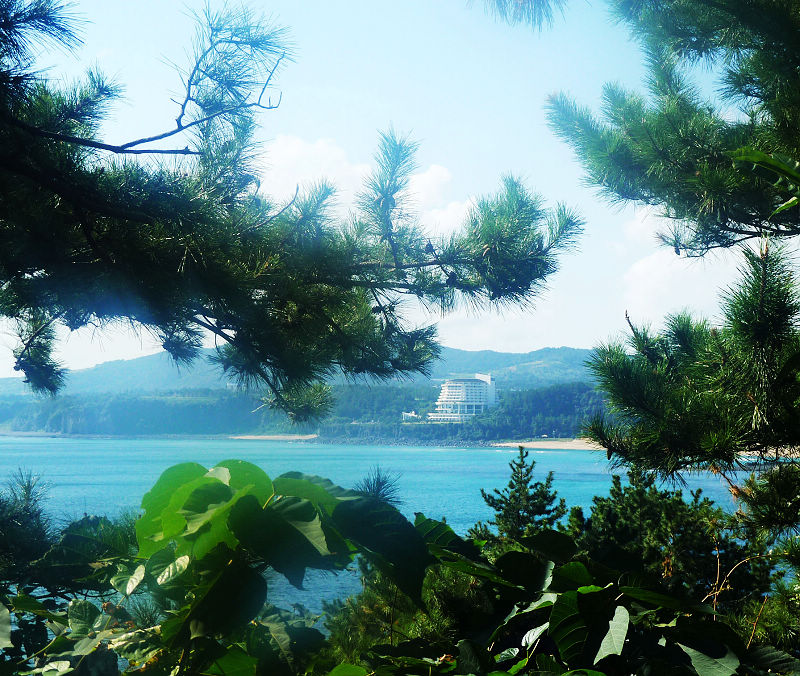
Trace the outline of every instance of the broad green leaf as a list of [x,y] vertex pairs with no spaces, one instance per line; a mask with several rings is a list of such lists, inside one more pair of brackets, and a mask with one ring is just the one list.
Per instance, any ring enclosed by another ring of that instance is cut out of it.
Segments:
[[[338,499],[327,490],[328,485],[335,487],[333,483],[320,477],[310,477],[296,472],[280,475],[274,482],[274,487],[276,494],[301,498],[309,501],[329,514],[334,510],[339,503]],[[311,481],[312,478],[317,481]]]
[[777,673],[783,673],[800,674],[800,660],[799,660],[780,650],[769,646],[762,646],[751,649],[747,652],[745,664],[755,666],[761,669]]
[[580,587],[590,586],[594,584],[594,579],[585,566],[581,562],[574,561],[558,567],[553,572],[550,587],[553,591],[565,591],[574,590]]
[[299,531],[317,550],[321,556],[330,556],[332,552],[328,548],[327,536],[320,518],[313,506],[310,502],[296,498],[283,498],[270,506],[293,527]]
[[245,461],[234,459],[230,459],[217,464],[216,468],[226,468],[229,473],[229,480],[228,485],[236,491],[249,488],[249,492],[255,496],[263,507],[273,494],[274,490],[273,483],[267,474],[257,465]]
[[568,664],[577,660],[581,657],[588,634],[588,629],[580,613],[578,603],[578,593],[574,591],[569,591],[560,595],[554,604],[550,618],[549,636],[555,641],[562,659]]
[[366,498],[340,501],[332,513],[333,522],[341,534],[353,542],[404,592],[417,603],[421,604],[422,583],[427,566],[435,561],[428,551],[425,541],[410,522],[394,507],[378,500]]
[[146,572],[154,578],[156,578],[170,565],[175,561],[176,555],[173,547],[168,546],[152,554],[145,563]]
[[515,676],[519,672],[527,667],[530,659],[526,657],[522,659],[513,665],[509,668],[507,673],[511,676]]
[[453,531],[446,523],[425,517],[423,513],[415,513],[414,526],[429,546],[434,545],[438,547],[437,551],[448,550],[457,553],[470,559],[480,559],[480,551],[473,542],[464,540]]
[[573,557],[577,550],[577,546],[572,537],[564,533],[548,529],[544,529],[531,536],[523,537],[521,541],[526,547],[539,553],[548,559],[558,563],[563,563],[568,561]]
[[613,617],[609,622],[609,626],[608,631],[603,639],[594,660],[595,664],[609,655],[620,655],[623,648],[629,625],[629,614],[626,608],[622,606],[617,606]]
[[738,162],[748,162],[768,170],[779,177],[784,179],[795,186],[800,185],[800,169],[797,162],[774,155],[768,154],[752,148],[742,148],[732,153],[734,160]]
[[620,591],[631,598],[658,606],[672,609],[681,610],[686,612],[691,611],[707,614],[714,614],[713,608],[705,604],[691,604],[671,596],[639,587],[621,586]]
[[247,490],[242,490],[237,493],[226,503],[211,510],[213,512],[205,523],[203,528],[184,538],[191,546],[179,546],[176,552],[181,555],[191,554],[193,558],[200,560],[221,544],[226,545],[230,550],[234,550],[239,542],[229,525],[230,514],[233,508],[242,497],[247,497]]
[[512,647],[505,650],[498,654],[494,655],[495,662],[499,663],[513,659],[519,655],[519,648]]
[[285,622],[278,620],[274,622],[271,617],[261,621],[261,623],[269,632],[271,637],[283,658],[290,666],[294,664],[294,655],[291,638],[287,630],[288,626]]
[[0,649],[13,647],[11,640],[11,618],[9,609],[1,603],[0,606]]
[[159,632],[154,629],[140,629],[114,637],[109,643],[109,647],[120,657],[139,664],[146,662],[164,649]]
[[[167,647],[171,647],[188,637],[209,636],[228,633],[244,626],[257,615],[262,608],[266,597],[267,585],[263,577],[240,559],[236,558],[223,568],[215,577],[204,584],[194,587],[190,605],[183,607],[161,625],[162,638]],[[254,500],[254,496],[247,496]]]
[[732,676],[738,669],[740,662],[737,656],[726,646],[721,646],[713,651],[703,652],[678,642],[678,646],[689,656],[693,667],[697,672],[699,676]]
[[774,216],[796,206],[800,204],[800,198],[795,196],[791,198],[782,204],[772,212],[771,216]]
[[226,651],[224,655],[216,660],[210,667],[200,673],[211,676],[252,676],[256,674],[256,670],[258,663],[258,659],[249,655],[237,646],[231,646]]
[[11,604],[11,611],[15,613],[23,613],[27,612],[44,618],[50,621],[63,624],[67,617],[65,613],[56,613],[48,609],[40,602],[34,598],[24,594],[20,594],[14,597],[8,597]]
[[82,638],[74,644],[72,651],[73,655],[83,656],[87,655],[94,651],[99,646],[103,639],[103,637],[99,635],[94,635],[96,636]]
[[190,562],[190,557],[186,555],[179,557],[174,561],[161,570],[156,579],[157,584],[161,586],[168,584],[187,570]]
[[91,602],[84,600],[72,600],[68,607],[68,621],[72,638],[79,638],[84,637],[95,630],[95,620],[101,615],[101,611]]
[[205,475],[207,477],[216,479],[225,485],[230,487],[230,472],[226,467],[215,466],[207,471]]
[[589,594],[603,591],[604,590],[610,588],[611,584],[610,584],[605,587],[601,587],[597,585],[590,585],[578,587],[576,591],[580,594]]
[[515,584],[503,577],[496,568],[487,563],[479,561],[475,561],[451,550],[443,548],[434,544],[429,544],[428,547],[430,554],[436,557],[441,564],[453,569],[476,577],[490,580],[498,584],[508,587],[515,587]]
[[536,601],[525,606],[515,606],[503,621],[490,636],[490,641],[509,633],[527,632],[529,627],[536,627],[547,624],[553,604],[558,597],[555,593],[542,594]]
[[113,587],[124,596],[130,596],[137,588],[144,578],[145,574],[145,565],[138,565],[132,573],[126,571],[112,577],[110,582]]
[[287,472],[274,480],[274,491],[279,495],[298,497],[311,501],[318,508],[323,508],[329,515],[341,500],[352,500],[361,497],[358,493],[341,487],[335,484],[328,479],[314,475],[308,475],[298,472]]
[[523,588],[529,592],[540,592],[547,588],[551,582],[554,565],[552,561],[543,561],[538,557],[528,552],[510,551],[497,558],[495,565],[505,579]]
[[182,512],[184,505],[194,491],[202,486],[212,484],[218,487],[218,490],[226,490],[230,492],[230,488],[215,478],[204,475],[179,487],[172,496],[170,501],[161,514],[161,531],[151,538],[162,546],[185,532],[187,526],[186,517]]
[[210,483],[205,483],[195,488],[187,497],[183,505],[178,511],[184,518],[186,523],[186,529],[182,534],[190,535],[196,532],[210,521],[216,512],[225,506],[232,497],[231,488],[218,480]]
[[203,476],[207,470],[203,466],[196,463],[182,463],[171,467],[164,471],[151,489],[143,497],[141,507],[144,512],[143,516],[136,521],[136,532],[141,556],[148,556],[158,550],[159,546],[154,544],[152,540],[162,532],[161,520],[163,511],[167,508],[174,495],[179,488],[190,482]]
[[366,676],[368,672],[365,668],[350,664],[344,663],[338,665],[328,673],[328,676]]
[[522,638],[521,645],[526,648],[531,648],[542,635],[546,632],[549,627],[549,621],[528,631]]
[[263,510],[254,495],[244,495],[231,510],[228,522],[231,530],[244,548],[261,559],[283,575],[295,586],[301,587],[306,568],[328,568],[329,566],[313,542],[284,518],[280,512],[271,506]]

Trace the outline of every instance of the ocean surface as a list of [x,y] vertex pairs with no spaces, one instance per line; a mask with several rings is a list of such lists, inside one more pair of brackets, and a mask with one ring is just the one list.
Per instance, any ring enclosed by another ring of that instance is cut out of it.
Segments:
[[[85,438],[0,436],[0,484],[19,469],[40,475],[48,487],[48,509],[58,523],[88,514],[110,515],[139,506],[141,498],[167,466],[192,460],[210,467],[222,460],[236,458],[259,464],[272,478],[291,470],[323,476],[348,489],[377,464],[387,473],[397,473],[402,512],[413,519],[415,511],[437,519],[444,517],[454,530],[463,535],[474,522],[491,518],[491,510],[484,504],[479,491],[505,487],[509,477],[508,464],[518,452],[510,448],[398,447],[224,439],[181,438]],[[531,450],[529,457],[536,461],[536,475],[542,479],[551,470],[554,475],[554,487],[569,506],[580,505],[587,511],[594,495],[607,495],[611,482],[611,472],[604,453],[590,450]],[[282,605],[297,601],[319,611],[319,598],[341,597],[359,590],[357,576],[309,573],[305,592],[297,592],[279,580],[274,581],[271,596]],[[707,475],[688,476],[685,490],[698,488],[726,509],[732,505],[730,493],[718,477]]]

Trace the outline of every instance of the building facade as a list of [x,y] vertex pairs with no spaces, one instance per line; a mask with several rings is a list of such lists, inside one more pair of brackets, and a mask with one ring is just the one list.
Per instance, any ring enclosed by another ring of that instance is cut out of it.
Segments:
[[436,411],[429,414],[428,419],[433,422],[464,422],[476,415],[484,412],[496,404],[496,389],[495,384],[490,375],[476,373],[474,378],[468,378],[447,380],[443,383],[439,397],[436,403]]

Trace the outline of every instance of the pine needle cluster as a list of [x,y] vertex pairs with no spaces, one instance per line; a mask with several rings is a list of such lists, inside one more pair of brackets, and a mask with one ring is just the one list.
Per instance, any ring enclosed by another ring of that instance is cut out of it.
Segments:
[[426,371],[438,352],[433,325],[411,326],[405,318],[404,298],[446,311],[463,302],[484,306],[528,301],[557,267],[557,254],[573,246],[582,220],[565,206],[548,209],[515,178],[505,178],[498,194],[479,201],[460,230],[450,238],[427,236],[413,210],[409,187],[417,144],[391,130],[381,135],[373,172],[367,179],[353,215],[344,219],[334,213],[335,188],[323,183],[296,192],[293,198],[272,197],[255,172],[256,145],[252,137],[260,115],[280,104],[274,81],[293,53],[285,30],[243,9],[232,13],[208,11],[199,16],[192,62],[181,74],[185,95],[178,101],[174,126],[143,138],[113,144],[100,138],[101,124],[121,89],[95,70],[73,88],[60,88],[33,70],[33,51],[45,41],[69,48],[79,42],[78,25],[66,4],[53,0],[0,2],[0,272],[0,315],[17,322],[19,343],[14,352],[17,367],[35,391],[56,393],[67,375],[52,353],[59,330],[124,323],[152,333],[179,364],[191,362],[211,339],[219,347],[215,361],[239,384],[264,391],[268,402],[302,421],[330,407],[330,393],[323,381],[334,373],[381,378]]
[[[612,202],[635,203],[652,206],[671,223],[661,238],[679,254],[700,255],[715,247],[727,247],[764,236],[783,237],[800,234],[800,212],[796,210],[775,211],[785,201],[785,191],[760,173],[748,170],[734,161],[735,152],[743,148],[790,157],[800,157],[799,137],[800,121],[800,14],[797,3],[770,0],[705,2],[681,0],[635,2],[610,0],[612,11],[642,45],[648,63],[648,90],[645,95],[610,83],[604,87],[602,109],[599,115],[580,105],[564,92],[549,98],[550,126],[573,149],[586,171],[588,181]],[[720,95],[711,98],[692,83],[699,64],[712,67]]]

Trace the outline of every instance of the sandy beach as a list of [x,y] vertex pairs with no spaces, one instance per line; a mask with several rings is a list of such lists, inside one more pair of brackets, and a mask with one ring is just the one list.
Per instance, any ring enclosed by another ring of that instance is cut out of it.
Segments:
[[316,434],[279,434],[275,435],[242,435],[230,436],[229,439],[246,440],[286,441],[306,441],[314,439],[319,436]]
[[579,450],[600,450],[602,447],[586,439],[577,438],[575,439],[540,439],[525,441],[501,442],[490,444],[493,446],[515,448],[522,446],[527,449]]

